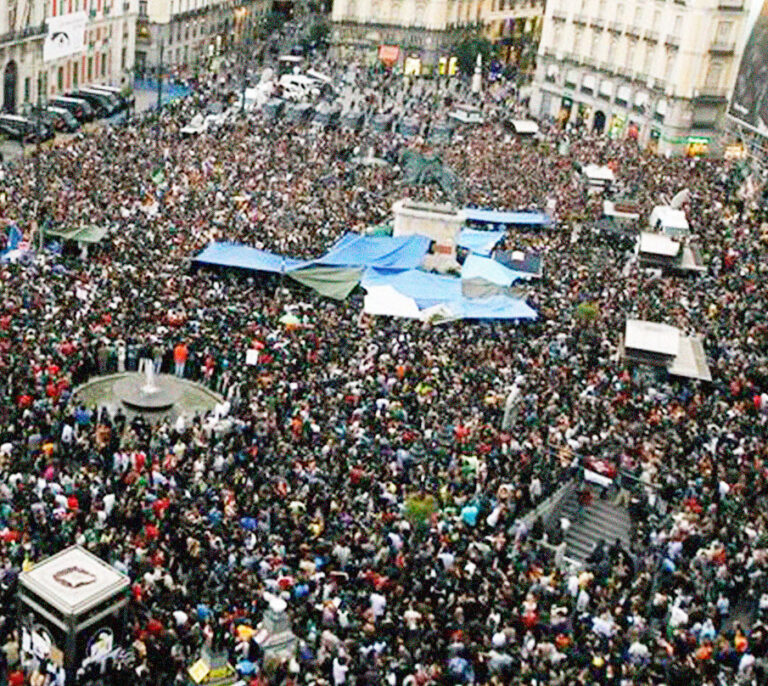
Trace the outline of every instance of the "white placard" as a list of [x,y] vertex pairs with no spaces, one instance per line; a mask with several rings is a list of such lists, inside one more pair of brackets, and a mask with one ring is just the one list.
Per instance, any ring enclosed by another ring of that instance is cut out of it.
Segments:
[[246,352],[246,365],[258,365],[258,358],[259,354],[258,350],[252,349],[248,349]]
[[47,18],[48,32],[45,38],[43,49],[43,61],[48,62],[80,53],[84,50],[85,42],[85,30],[88,16],[82,11]]

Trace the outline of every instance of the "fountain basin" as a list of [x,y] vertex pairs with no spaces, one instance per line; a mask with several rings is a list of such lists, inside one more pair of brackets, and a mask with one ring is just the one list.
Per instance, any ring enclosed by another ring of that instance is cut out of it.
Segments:
[[182,395],[183,390],[173,376],[165,375],[155,377],[155,384],[151,392],[147,392],[145,377],[140,374],[132,374],[120,379],[113,384],[112,389],[113,394],[127,406],[142,411],[155,411],[166,410],[174,405]]

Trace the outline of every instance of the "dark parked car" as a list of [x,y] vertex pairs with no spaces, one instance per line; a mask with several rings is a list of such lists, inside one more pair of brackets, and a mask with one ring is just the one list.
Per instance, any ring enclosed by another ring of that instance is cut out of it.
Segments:
[[88,89],[105,92],[115,97],[118,103],[119,111],[122,111],[131,108],[135,105],[135,97],[132,93],[123,91],[119,88],[110,86],[91,84]]
[[95,118],[95,114],[92,108],[88,102],[79,98],[73,98],[65,96],[58,96],[49,100],[49,105],[51,105],[69,110],[81,123],[90,122]]
[[358,132],[362,129],[364,122],[364,113],[357,111],[349,111],[343,116],[342,123],[342,127]]
[[115,108],[111,98],[102,92],[101,94],[85,91],[81,89],[67,93],[68,96],[84,100],[90,104],[98,118],[105,118],[114,114]]
[[0,132],[12,139],[27,142],[33,142],[49,140],[54,136],[51,126],[44,121],[36,121],[20,115],[8,114],[0,114]]

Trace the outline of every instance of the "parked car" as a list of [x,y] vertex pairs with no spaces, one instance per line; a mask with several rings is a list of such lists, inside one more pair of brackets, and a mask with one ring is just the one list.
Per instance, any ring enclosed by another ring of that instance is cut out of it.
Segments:
[[291,103],[286,109],[286,118],[289,123],[296,124],[305,124],[311,121],[315,111],[311,104],[305,103]]
[[92,84],[88,87],[94,90],[103,91],[111,94],[116,97],[120,106],[120,110],[131,109],[135,106],[135,96],[133,92],[124,90],[117,87],[97,84]]
[[271,120],[279,119],[282,115],[286,104],[284,100],[276,98],[271,98],[263,107],[263,112],[266,119]]
[[334,104],[322,103],[315,113],[312,123],[314,127],[320,128],[328,130],[338,128],[341,117],[341,110],[339,106]]
[[362,128],[364,123],[364,114],[359,111],[349,111],[342,117],[342,125],[345,129],[349,129],[358,133]]
[[104,94],[99,94],[87,92],[80,89],[67,93],[68,97],[72,97],[84,100],[90,104],[98,118],[105,118],[112,115],[114,109],[110,99]]
[[8,114],[0,114],[0,132],[12,139],[27,142],[33,142],[50,140],[54,135],[51,126],[44,121],[36,121],[22,115]]
[[38,117],[55,131],[62,131],[66,130],[65,120],[54,112],[50,112],[47,108],[30,107],[28,106],[22,109],[22,116],[29,119],[33,122],[36,122]]
[[391,132],[393,127],[394,119],[394,115],[390,114],[378,114],[372,120],[371,124],[374,131],[381,133]]
[[90,122],[95,118],[95,112],[88,102],[80,98],[73,98],[65,96],[58,96],[49,100],[49,104],[57,107],[61,107],[70,111],[81,123]]
[[62,107],[52,106],[48,105],[47,109],[48,111],[58,116],[63,123],[63,130],[70,132],[73,132],[79,129],[81,125],[77,118],[68,110]]

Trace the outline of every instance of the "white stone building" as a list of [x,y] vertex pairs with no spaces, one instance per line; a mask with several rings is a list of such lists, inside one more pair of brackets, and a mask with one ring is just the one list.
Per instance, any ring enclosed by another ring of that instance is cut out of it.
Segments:
[[[133,68],[136,11],[132,6],[137,0],[7,0],[0,3],[0,68],[3,74],[2,107],[4,111],[19,111],[25,103],[35,102],[44,94],[51,96],[91,82],[120,86],[129,84]],[[83,50],[50,62],[43,61],[43,46],[47,29],[46,24],[51,18],[77,12],[86,12],[86,24]]]
[[532,113],[580,124],[590,130],[603,131],[614,136],[636,136],[641,144],[654,146],[660,153],[695,154],[717,150],[728,94],[733,85],[738,67],[737,52],[746,28],[748,9],[744,0],[551,0],[547,3],[531,104]]
[[173,67],[201,65],[209,58],[226,50],[242,36],[247,27],[256,27],[261,17],[272,9],[269,0],[139,0],[139,16],[137,30],[136,64],[139,71],[153,72],[161,62],[160,55],[162,45],[162,62],[165,67]]

